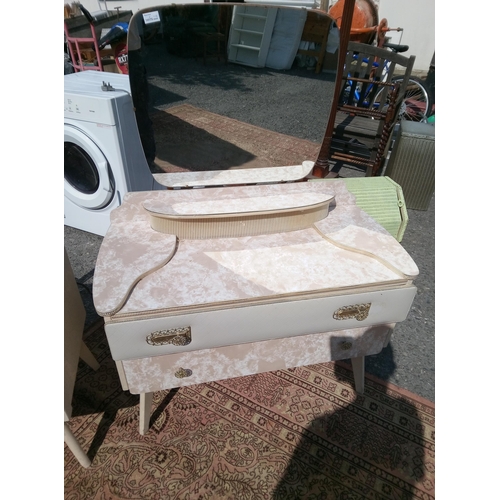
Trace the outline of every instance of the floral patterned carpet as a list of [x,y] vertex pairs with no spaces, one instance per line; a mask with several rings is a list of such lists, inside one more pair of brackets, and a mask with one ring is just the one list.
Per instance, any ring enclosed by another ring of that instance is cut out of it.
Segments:
[[435,454],[434,433],[435,408],[433,403],[367,375],[364,395],[355,394],[350,364],[342,362],[321,364],[197,385],[155,393],[150,431],[143,437],[138,432],[139,396],[122,391],[114,363],[110,356],[104,332],[102,326],[85,337],[85,342],[101,365],[96,372],[80,361],[73,401],[73,413],[69,425],[92,461],[88,469],[82,467],[64,444],[64,488],[66,500],[232,499],[243,500],[277,499],[374,500],[433,499]]

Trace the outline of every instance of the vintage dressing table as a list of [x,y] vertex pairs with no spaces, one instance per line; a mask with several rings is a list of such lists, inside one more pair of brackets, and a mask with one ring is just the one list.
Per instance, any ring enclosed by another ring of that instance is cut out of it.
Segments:
[[[155,178],[166,190],[126,193],[122,205],[111,213],[111,225],[102,242],[95,268],[93,292],[96,310],[105,320],[105,331],[123,389],[140,395],[140,433],[148,431],[152,396],[155,391],[286,368],[348,358],[352,360],[356,390],[363,393],[364,357],[381,351],[388,343],[395,324],[406,319],[416,292],[413,281],[418,274],[417,266],[396,239],[357,206],[354,198],[342,180],[303,181],[313,169],[313,161],[291,166],[285,162],[263,168],[242,168],[241,164],[222,164],[223,155],[218,155],[215,163],[200,171],[155,174]],[[279,46],[291,47],[273,38],[277,32],[293,38],[298,46],[303,28],[295,8],[268,6],[248,6],[212,4],[154,7],[135,14],[130,23],[128,35],[129,65],[132,93],[151,66],[155,75],[162,68],[172,68],[175,61],[163,50],[154,59],[154,45],[140,56],[142,30],[148,30],[148,18],[162,19],[164,31],[183,20],[187,26],[223,16],[229,23],[224,29],[229,41],[246,53],[258,49],[264,61],[264,49],[274,56]],[[303,120],[306,131],[321,124],[330,110],[326,105],[311,113],[311,107],[318,101],[320,76],[301,79],[302,98],[313,97],[308,109],[313,120]],[[245,123],[247,117],[238,114],[259,104],[249,100],[262,94],[242,86],[245,92],[228,115]],[[191,86],[175,87],[176,79],[168,73],[162,81],[167,95],[187,94]],[[261,25],[261,32],[235,24],[241,15]],[[285,113],[296,93],[279,93],[285,101],[279,121],[286,124]],[[237,33],[252,36],[245,44],[232,42]],[[209,137],[218,145],[228,143],[225,135]],[[145,105],[145,95],[135,93],[136,106]],[[209,84],[200,78],[199,85],[210,89],[216,84],[207,76]],[[238,81],[229,64],[224,66],[229,79]],[[158,153],[168,159],[169,148]],[[288,29],[273,29],[274,22]],[[270,129],[272,124],[262,123],[262,129]]]
[[364,356],[378,353],[388,343],[394,324],[406,318],[416,292],[412,282],[419,272],[416,265],[396,239],[358,207],[342,180],[128,193],[121,206],[112,212],[111,225],[100,249],[94,274],[94,301],[97,312],[105,318],[105,328],[112,356],[116,362],[123,389],[140,395],[140,432],[145,433],[149,427],[152,393],[159,390],[279,369],[346,358],[352,359],[357,392],[363,392]]

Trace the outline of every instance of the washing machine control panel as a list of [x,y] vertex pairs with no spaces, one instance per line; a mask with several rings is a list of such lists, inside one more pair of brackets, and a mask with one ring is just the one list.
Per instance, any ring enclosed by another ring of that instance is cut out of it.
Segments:
[[[65,118],[70,118],[76,120],[80,120],[110,126],[116,125],[116,110],[115,100],[128,99],[132,100],[129,95],[124,93],[104,92],[103,98],[97,98],[94,96],[89,96],[67,93],[65,93],[64,110]],[[109,94],[113,94],[111,97]]]

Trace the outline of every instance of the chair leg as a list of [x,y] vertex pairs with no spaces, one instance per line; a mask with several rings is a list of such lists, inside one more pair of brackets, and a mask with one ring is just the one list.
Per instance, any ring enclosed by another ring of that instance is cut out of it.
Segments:
[[91,462],[78,441],[70,429],[68,424],[64,421],[64,439],[69,448],[82,466],[87,469],[90,466]]
[[96,371],[98,370],[100,366],[99,364],[89,349],[83,341],[82,340],[81,347],[79,357],[87,364]]
[[151,393],[140,393],[140,402],[139,409],[140,407],[139,429],[139,434],[144,435],[149,431],[149,425],[151,414],[152,401],[154,393],[150,392]]
[[356,392],[360,394],[364,393],[365,366],[364,359],[364,355],[359,357],[351,358],[351,363],[352,363],[354,379]]

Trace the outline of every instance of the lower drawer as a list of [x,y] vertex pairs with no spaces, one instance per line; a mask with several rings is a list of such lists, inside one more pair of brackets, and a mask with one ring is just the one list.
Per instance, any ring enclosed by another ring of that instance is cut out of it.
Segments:
[[362,356],[379,353],[389,342],[394,324],[367,327],[264,341],[204,350],[117,362],[120,367],[123,389],[135,394],[152,392],[177,387],[196,384],[276,370]]
[[[135,359],[242,344],[317,333],[364,327],[375,325],[400,322],[406,319],[416,292],[414,285],[396,289],[300,300],[291,300],[274,303],[231,308],[175,316],[133,320],[131,321],[107,323],[105,329],[113,360]],[[176,329],[185,329],[188,333],[177,336]]]

